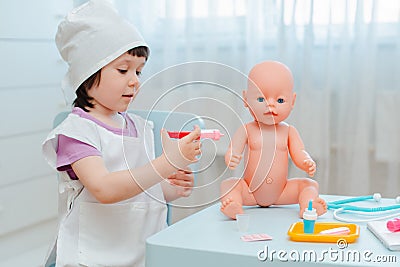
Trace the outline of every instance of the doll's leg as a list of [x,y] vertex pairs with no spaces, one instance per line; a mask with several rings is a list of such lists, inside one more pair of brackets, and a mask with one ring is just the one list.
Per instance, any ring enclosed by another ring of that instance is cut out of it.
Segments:
[[243,210],[242,205],[256,205],[256,202],[253,196],[250,192],[246,183],[243,179],[234,178],[230,178],[225,180],[221,183],[221,206],[220,211],[232,219],[236,219],[236,214],[242,214]]
[[232,219],[236,219],[236,214],[243,214],[243,207],[242,209],[243,202],[242,193],[241,193],[244,181],[238,178],[230,178],[222,181],[220,189],[221,191],[221,209],[220,207],[221,212]]
[[323,199],[319,198],[318,189],[319,187],[317,182],[311,179],[307,178],[293,178],[289,179],[283,191],[276,204],[279,205],[292,204],[299,203],[300,207],[300,212],[299,214],[301,218],[303,213],[308,206],[309,201],[312,200],[313,202],[313,206],[316,210],[318,215],[324,214],[327,210],[327,204]]
[[319,186],[317,182],[311,179],[307,178],[299,178],[294,181],[298,181],[299,187],[299,193],[300,217],[302,217],[302,215],[305,209],[308,208],[309,201],[312,200],[313,208],[315,208],[318,215],[321,215],[327,212],[327,205],[325,201],[319,197],[319,193],[318,192]]

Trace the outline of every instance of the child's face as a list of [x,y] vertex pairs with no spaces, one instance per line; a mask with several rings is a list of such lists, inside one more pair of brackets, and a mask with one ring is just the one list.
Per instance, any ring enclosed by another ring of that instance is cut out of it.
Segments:
[[135,97],[138,91],[140,85],[139,78],[141,72],[144,66],[146,61],[145,57],[141,57],[133,56],[127,53],[125,53],[102,68],[100,81],[98,85],[93,86],[88,92],[89,96],[94,98],[95,109],[99,110],[103,110],[107,112],[122,112],[126,111],[130,103]]
[[292,91],[291,87],[273,86],[266,86],[259,88],[255,86],[249,86],[247,92],[244,92],[244,96],[247,101],[247,104],[251,113],[255,120],[261,123],[268,125],[273,125],[285,120],[290,114],[295,102],[296,94]]

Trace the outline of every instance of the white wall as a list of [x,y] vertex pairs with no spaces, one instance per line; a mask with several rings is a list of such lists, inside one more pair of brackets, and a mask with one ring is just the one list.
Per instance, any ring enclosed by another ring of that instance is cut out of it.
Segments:
[[39,266],[43,261],[46,251],[55,229],[57,210],[57,187],[55,174],[43,159],[41,152],[41,143],[51,128],[54,115],[65,108],[59,84],[67,66],[59,58],[54,41],[54,37],[59,21],[72,6],[72,1],[60,0],[43,0],[39,2],[27,0],[16,0],[12,1],[0,0],[0,104],[1,121],[0,128],[0,266],[12,266],[25,267]]

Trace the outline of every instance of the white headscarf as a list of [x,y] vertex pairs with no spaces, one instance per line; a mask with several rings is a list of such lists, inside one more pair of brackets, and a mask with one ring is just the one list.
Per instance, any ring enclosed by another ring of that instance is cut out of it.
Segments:
[[103,67],[130,49],[140,46],[147,46],[143,38],[133,25],[122,18],[114,8],[111,3],[106,0],[92,0],[72,10],[59,25],[55,40],[58,49],[62,57],[68,64],[69,68],[62,82],[62,89],[67,102],[71,102],[75,97],[75,91],[84,81]]

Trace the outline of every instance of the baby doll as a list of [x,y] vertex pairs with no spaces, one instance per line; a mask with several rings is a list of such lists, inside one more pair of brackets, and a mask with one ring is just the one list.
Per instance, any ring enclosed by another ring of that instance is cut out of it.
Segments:
[[304,145],[296,128],[283,121],[291,114],[297,95],[293,91],[293,77],[290,70],[284,64],[274,61],[265,61],[253,67],[249,75],[247,91],[242,91],[245,104],[254,118],[252,122],[243,125],[237,130],[225,155],[225,161],[230,169],[235,169],[242,159],[242,153],[247,145],[244,174],[242,178],[229,178],[221,183],[221,212],[234,220],[236,215],[243,213],[242,205],[251,206],[257,205],[265,207],[272,205],[282,205],[300,203],[300,218],[311,199],[319,216],[327,211],[326,202],[318,196],[318,182],[308,178],[296,178],[288,179],[288,153],[296,166],[312,177],[316,171],[316,164],[305,150]]

